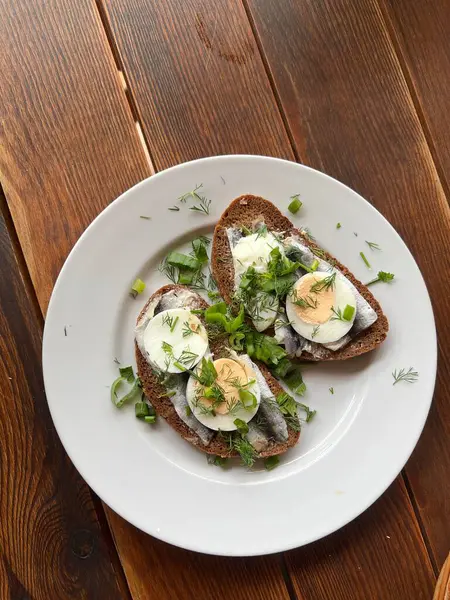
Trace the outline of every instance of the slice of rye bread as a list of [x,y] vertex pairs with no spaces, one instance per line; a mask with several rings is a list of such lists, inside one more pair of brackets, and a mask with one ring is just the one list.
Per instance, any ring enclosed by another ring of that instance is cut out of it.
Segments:
[[269,230],[298,235],[303,243],[313,249],[320,249],[323,253],[323,260],[328,261],[334,261],[336,266],[348,280],[352,282],[359,292],[376,312],[378,316],[377,321],[367,329],[357,336],[343,348],[334,352],[330,350],[320,359],[314,358],[310,353],[302,352],[301,360],[317,361],[322,360],[342,360],[351,358],[372,350],[382,343],[386,337],[389,327],[388,321],[379,304],[367,287],[358,280],[354,276],[348,269],[330,254],[317,246],[297,229],[286,216],[281,213],[275,205],[261,197],[248,194],[236,198],[227,208],[216,225],[213,240],[211,260],[212,272],[222,296],[226,302],[231,303],[234,290],[234,269],[232,255],[226,231],[228,227],[235,227],[242,226],[251,227],[252,223],[263,218]]
[[[216,455],[226,458],[240,456],[236,451],[230,451],[227,441],[217,433],[212,439],[208,446],[204,445],[199,436],[186,425],[177,414],[170,399],[164,395],[167,391],[143,356],[135,342],[135,353],[137,364],[137,371],[142,383],[144,393],[155,409],[158,415],[162,416],[179,435],[205,453]],[[257,455],[262,458],[282,454],[297,443],[300,433],[288,427],[288,441],[283,444],[272,439],[267,450]],[[226,335],[222,339],[210,341],[210,347],[214,357],[228,356],[226,342]],[[278,382],[263,365],[258,365],[274,395],[284,391]],[[139,314],[138,321],[146,310],[149,303],[157,296],[161,296],[170,290],[185,289],[179,285],[166,285],[153,294]],[[208,304],[198,295],[198,308],[207,308]],[[204,324],[203,318],[199,316]]]

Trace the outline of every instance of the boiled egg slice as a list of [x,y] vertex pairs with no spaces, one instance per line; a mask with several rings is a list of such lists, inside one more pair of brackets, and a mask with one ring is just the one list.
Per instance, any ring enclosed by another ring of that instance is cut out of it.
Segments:
[[232,250],[233,263],[235,274],[235,282],[237,287],[242,276],[250,266],[254,267],[257,272],[265,272],[267,269],[267,265],[270,259],[270,254],[273,249],[278,247],[284,256],[284,248],[278,241],[273,234],[269,232],[257,233],[241,238]]
[[[260,405],[260,390],[256,380],[256,376],[252,369],[237,360],[229,358],[221,358],[212,362],[215,372],[214,382],[210,379],[207,386],[202,381],[203,367],[199,366],[196,371],[197,378],[192,376],[189,379],[186,392],[188,404],[196,418],[207,427],[214,430],[231,431],[238,429],[235,420],[239,419],[247,424],[255,415]],[[208,369],[210,370],[211,362]]]
[[144,347],[150,362],[157,369],[171,373],[179,373],[196,366],[205,354],[208,348],[208,339],[206,330],[198,317],[186,309],[169,309],[159,313],[150,320],[145,330],[143,338]]
[[286,312],[290,323],[296,332],[308,340],[323,344],[334,342],[345,336],[352,327],[356,314],[356,299],[353,291],[336,273],[324,272],[307,273],[299,279],[286,299]]

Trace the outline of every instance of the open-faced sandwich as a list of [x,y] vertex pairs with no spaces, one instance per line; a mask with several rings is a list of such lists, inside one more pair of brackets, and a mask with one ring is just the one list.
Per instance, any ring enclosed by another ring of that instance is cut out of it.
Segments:
[[220,292],[227,303],[241,304],[258,332],[273,329],[275,337],[290,357],[300,357],[304,360],[332,360],[347,359],[375,349],[387,336],[388,322],[379,304],[366,286],[357,280],[348,269],[328,253],[316,245],[306,231],[297,229],[272,203],[258,196],[244,195],[233,201],[223,214],[215,229],[211,259],[212,271]]
[[[272,468],[279,461],[276,457],[298,442],[300,427],[296,402],[280,385],[263,364],[256,364],[248,354],[238,354],[230,345],[230,331],[240,329],[244,319],[244,312],[229,318],[223,305],[210,306],[195,292],[181,285],[166,285],[153,294],[140,313],[135,330],[135,345],[139,385],[155,410],[186,440],[204,452],[222,458],[240,456],[245,466],[251,466],[257,458],[266,458],[266,468]],[[217,315],[222,315],[222,321],[231,326],[224,328],[217,326]]]

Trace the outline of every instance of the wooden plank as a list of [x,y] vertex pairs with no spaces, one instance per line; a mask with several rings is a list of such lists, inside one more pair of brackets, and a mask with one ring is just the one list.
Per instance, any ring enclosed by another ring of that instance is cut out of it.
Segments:
[[74,242],[99,211],[126,189],[150,174],[150,172],[104,31],[94,3],[71,0],[20,2],[13,0],[0,0],[0,38],[3,42],[0,57],[0,95],[2,102],[3,148],[0,159],[3,186],[41,307],[45,311],[56,276]]
[[156,170],[160,170],[178,163],[208,155],[234,153],[248,153],[263,154],[292,158],[293,154],[256,45],[242,5],[235,0],[221,0],[213,5],[200,0],[167,0],[163,3],[158,0],[105,0],[105,4],[130,90],[133,96]]
[[448,441],[450,437],[450,383],[446,375],[450,368],[450,348],[444,341],[450,338],[450,298],[442,286],[442,274],[450,271],[449,254],[443,250],[450,247],[450,217],[448,205],[428,146],[378,5],[373,0],[362,0],[356,4],[350,0],[328,0],[318,3],[291,0],[275,5],[269,0],[248,0],[248,6],[298,151],[305,162],[336,177],[360,192],[388,218],[409,246],[423,273],[433,302],[440,343],[439,371],[433,405],[422,437],[406,469],[435,562],[439,565],[445,560],[450,537],[449,504],[450,493]]
[[[89,490],[67,457],[53,427],[44,394],[40,360],[42,318],[33,305],[28,283],[21,277],[21,267],[17,262],[4,220],[0,210],[0,379],[2,383],[0,393],[0,598],[32,598],[36,600],[87,598],[123,599],[127,597],[126,588],[120,589],[117,574],[111,564],[112,555],[115,551],[112,543],[108,546],[100,527]],[[124,580],[121,568],[118,576]]]
[[122,556],[122,560],[125,571],[128,575],[133,597],[149,600],[171,600],[175,599],[218,600],[229,598],[235,600],[290,600],[282,574],[280,554],[262,558],[235,558],[211,556],[184,550],[154,539],[131,526],[122,519],[111,513],[114,532],[122,547],[125,539],[131,540]]
[[[242,47],[244,43],[255,49],[241,3],[226,1],[216,3],[213,10],[205,10],[205,3],[190,0],[185,2],[171,0],[163,4],[149,0],[106,0],[107,13],[125,72],[130,92],[134,98],[154,163],[158,169],[206,154],[239,151],[250,153],[257,152],[293,157],[287,135],[275,134],[282,126],[275,99],[267,90],[268,82],[256,49],[248,62],[231,62],[221,58],[224,48]],[[166,546],[139,534],[139,552],[135,552],[136,536],[131,527],[124,523],[117,524],[115,515],[109,514],[119,548],[124,552],[123,562],[131,589],[136,595],[153,584],[155,571],[146,567],[158,558],[158,573],[170,571],[172,563],[187,562],[189,573],[194,573],[194,565],[202,564],[204,597],[215,597],[215,583],[210,580],[210,565],[214,559],[194,555]],[[391,493],[396,505],[396,517],[407,525],[404,534],[397,537],[395,554],[387,545],[380,548],[378,536],[353,537],[356,552],[368,563],[374,553],[379,554],[381,563],[387,563],[403,552],[407,557],[417,548],[425,566],[419,580],[421,588],[428,591],[433,579],[422,540],[407,497],[398,483]],[[252,560],[251,564],[260,565],[258,573],[268,573],[272,582],[279,577],[270,557]],[[382,524],[386,521],[385,503],[378,503],[364,517],[369,521]],[[179,598],[192,598],[199,592],[195,577],[178,590]],[[261,597],[263,589],[269,589],[267,580],[259,575],[246,597]],[[375,589],[380,589],[385,582],[383,571],[373,571],[371,575]],[[326,581],[325,572],[321,580],[329,598],[334,594],[334,581]],[[217,563],[233,564],[233,568],[248,569],[249,560]],[[238,582],[228,594],[232,598],[242,590],[242,570]],[[276,27],[274,45],[285,34]],[[195,29],[200,13],[203,35]],[[339,550],[343,566],[348,568],[343,551]],[[302,585],[298,589],[299,597],[303,598],[304,591]],[[353,594],[350,584],[346,586],[349,597]],[[396,577],[395,569],[389,569],[389,576]],[[245,119],[235,113],[245,110]],[[165,592],[158,587],[156,596]],[[309,137],[302,143],[313,143]],[[202,41],[206,37],[210,44]]]
[[424,128],[441,178],[446,178],[447,192],[450,188],[450,123],[448,117],[448,107],[450,95],[450,86],[448,74],[450,70],[450,2],[446,0],[379,0],[394,41],[417,106],[419,115],[423,120]]
[[[410,504],[402,479],[398,478],[385,494],[376,502],[377,518],[373,518],[372,510],[367,511],[343,530],[319,542],[286,554],[288,571],[293,573],[294,587],[301,600],[350,600],[427,600],[433,596],[434,579],[431,575],[431,565],[424,551],[422,542],[414,526],[415,519],[412,509],[405,510],[405,506]],[[374,546],[376,542],[377,550],[369,553],[361,550],[367,545]]]

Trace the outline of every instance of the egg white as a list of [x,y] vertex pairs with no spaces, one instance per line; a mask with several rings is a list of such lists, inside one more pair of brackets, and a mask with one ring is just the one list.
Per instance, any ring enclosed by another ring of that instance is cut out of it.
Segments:
[[[294,330],[306,339],[318,343],[323,344],[335,342],[347,334],[353,325],[356,314],[356,299],[353,290],[340,278],[336,276],[334,287],[334,299],[333,306],[336,311],[340,310],[343,312],[347,304],[353,306],[355,310],[350,321],[344,321],[333,319],[334,313],[330,316],[329,320],[322,324],[314,323],[308,323],[301,318],[297,311],[291,295],[288,295],[286,299],[286,311],[288,319]],[[330,272],[316,272],[314,276],[318,279],[323,279],[329,276]],[[305,275],[294,284],[294,290],[301,280],[309,275]]]
[[[150,320],[144,332],[143,342],[150,364],[158,369],[172,373],[179,373],[183,371],[173,364],[181,357],[184,351],[189,351],[197,356],[189,364],[183,363],[184,367],[191,369],[197,365],[208,349],[208,339],[206,329],[196,315],[192,314],[190,310],[184,309],[170,309],[160,312]],[[194,325],[196,332],[183,337],[186,322]],[[163,350],[163,341],[171,345],[173,350],[173,357]],[[166,320],[168,316],[174,321],[178,317],[172,331]]]
[[250,392],[255,395],[257,402],[255,407],[250,410],[243,408],[236,409],[232,414],[226,414],[222,415],[217,412],[215,416],[202,413],[195,400],[196,384],[195,378],[191,376],[188,381],[186,393],[188,403],[195,417],[204,425],[212,430],[233,431],[237,429],[234,420],[239,419],[247,423],[253,418],[258,411],[261,399],[261,393],[255,377],[251,376],[251,380],[255,379],[254,383],[245,388]]
[[237,287],[242,276],[249,267],[253,266],[257,272],[265,272],[267,269],[267,264],[270,258],[270,252],[275,248],[279,248],[284,256],[284,249],[272,233],[267,232],[264,234],[255,233],[242,238],[238,242],[232,250],[233,263],[235,274],[235,282]]

